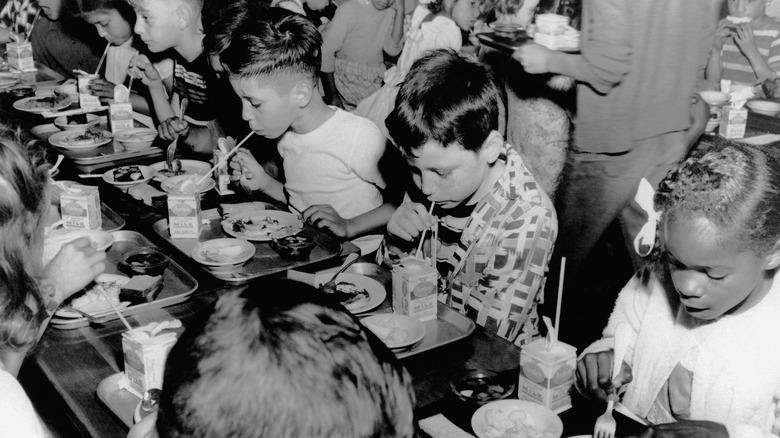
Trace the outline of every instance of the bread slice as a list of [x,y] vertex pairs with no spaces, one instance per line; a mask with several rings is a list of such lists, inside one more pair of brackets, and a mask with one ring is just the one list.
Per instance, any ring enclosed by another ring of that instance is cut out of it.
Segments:
[[131,278],[126,284],[121,287],[119,297],[120,301],[129,301],[134,304],[153,301],[163,286],[162,276],[137,275]]

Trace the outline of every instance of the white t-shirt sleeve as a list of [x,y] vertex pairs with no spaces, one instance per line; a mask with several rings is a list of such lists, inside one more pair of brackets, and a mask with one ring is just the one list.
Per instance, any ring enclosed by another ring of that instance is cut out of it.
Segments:
[[375,185],[380,188],[385,188],[385,183],[379,170],[379,162],[383,155],[385,150],[386,138],[376,126],[370,120],[361,118],[355,125],[353,133],[354,145],[348,164],[351,170],[360,178]]
[[0,368],[0,437],[12,437],[41,438],[45,436],[43,425],[40,420],[24,390],[18,382],[11,374]]

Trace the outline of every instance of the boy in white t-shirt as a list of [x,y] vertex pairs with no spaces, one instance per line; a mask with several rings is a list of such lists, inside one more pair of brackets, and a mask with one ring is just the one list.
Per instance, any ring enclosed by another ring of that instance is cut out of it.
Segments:
[[385,150],[385,138],[371,121],[326,105],[317,89],[322,39],[315,26],[306,19],[279,8],[263,11],[250,8],[238,12],[230,19],[227,31],[214,33],[221,35],[219,59],[230,75],[230,82],[242,102],[242,115],[256,134],[272,139],[281,137],[278,144],[286,179],[285,184],[268,175],[248,151],[239,150],[231,163],[233,177],[248,191],[261,191],[275,200],[288,203],[291,209],[301,211],[303,219],[342,237],[355,237],[385,225],[396,208],[389,203],[384,203],[381,191],[385,186],[378,164]]

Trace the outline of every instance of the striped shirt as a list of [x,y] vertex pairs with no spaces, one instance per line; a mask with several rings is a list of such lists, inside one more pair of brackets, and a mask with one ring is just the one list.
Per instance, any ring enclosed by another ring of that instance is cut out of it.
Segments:
[[216,117],[214,102],[211,102],[209,88],[214,86],[215,75],[208,62],[205,51],[189,64],[178,53],[174,60],[173,89],[180,99],[184,97],[188,98],[188,105],[185,116],[186,121],[198,126],[204,126]]
[[[446,302],[454,309],[468,316],[481,326],[519,346],[538,336],[538,318],[537,305],[542,300],[545,279],[557,232],[557,219],[551,201],[541,189],[517,152],[507,144],[502,159],[506,160],[505,170],[490,192],[479,200],[465,222],[462,231],[448,238],[440,225],[436,250],[440,274],[444,276],[455,267],[461,266],[455,274],[449,290],[440,291],[440,301]],[[378,263],[390,263],[404,256],[384,241],[377,254]],[[446,242],[456,238],[458,243],[453,244]]]
[[[780,71],[780,23],[766,16],[760,23],[756,22],[752,23],[754,39],[759,52],[770,68],[777,75]],[[758,78],[748,60],[742,53],[731,37],[724,42],[721,52],[722,79],[727,79],[737,83],[753,85],[757,82]]]

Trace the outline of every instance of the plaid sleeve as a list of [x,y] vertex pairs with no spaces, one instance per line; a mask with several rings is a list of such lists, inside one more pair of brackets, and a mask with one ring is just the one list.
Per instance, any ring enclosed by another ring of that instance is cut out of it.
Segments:
[[468,294],[463,294],[468,282],[456,281],[453,285],[453,300],[467,295],[466,312],[475,317],[477,323],[518,345],[522,345],[537,334],[537,323],[536,304],[541,298],[548,266],[557,233],[557,221],[552,208],[537,205],[525,210],[519,210],[507,220],[490,232],[494,234],[491,252],[479,252],[475,257],[473,266],[468,266],[460,276],[472,274],[479,279]]
[[30,29],[35,18],[38,8],[32,0],[9,0],[0,11],[0,25],[18,32],[26,34]]

